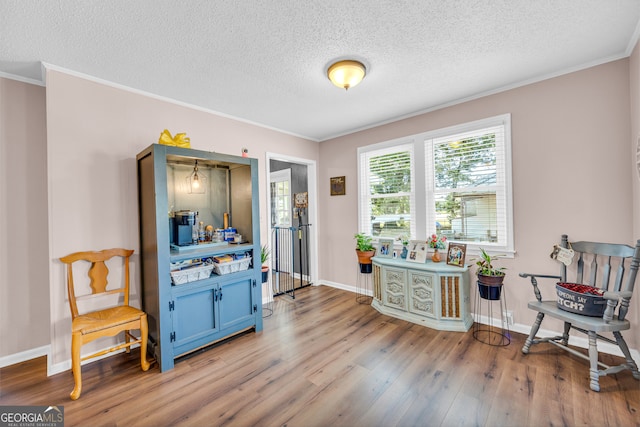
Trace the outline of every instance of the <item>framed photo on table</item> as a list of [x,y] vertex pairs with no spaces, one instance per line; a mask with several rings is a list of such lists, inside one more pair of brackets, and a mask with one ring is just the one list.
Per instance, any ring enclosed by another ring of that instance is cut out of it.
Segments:
[[377,252],[376,253],[376,257],[382,257],[389,258],[393,257],[393,251],[394,239],[379,239]]
[[425,263],[427,256],[428,247],[426,242],[422,241],[414,240],[410,240],[408,247],[408,252],[407,256],[406,261],[410,262],[419,263]]
[[446,263],[453,266],[464,267],[465,258],[466,254],[466,244],[456,243],[449,243],[447,254]]

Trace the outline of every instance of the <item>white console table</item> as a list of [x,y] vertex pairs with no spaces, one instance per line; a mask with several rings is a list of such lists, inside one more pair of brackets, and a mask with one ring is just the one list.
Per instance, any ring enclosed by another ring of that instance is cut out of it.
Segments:
[[444,262],[435,263],[430,260],[422,264],[409,262],[402,259],[373,257],[373,294],[372,307],[381,313],[418,324],[440,330],[465,332],[472,326],[473,320],[470,311],[470,288],[468,267],[449,266]]

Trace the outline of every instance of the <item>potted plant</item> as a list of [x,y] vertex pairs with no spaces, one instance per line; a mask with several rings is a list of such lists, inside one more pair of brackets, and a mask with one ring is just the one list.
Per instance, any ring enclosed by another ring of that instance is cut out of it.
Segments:
[[262,268],[261,266],[262,278],[262,283],[266,283],[268,280],[269,268],[268,264],[266,264],[268,260],[270,255],[270,251],[267,245],[263,245],[261,248],[261,260]]
[[372,244],[372,237],[368,235],[362,233],[358,233],[353,236],[356,240],[356,252],[358,257],[358,261],[360,265],[360,273],[371,273],[372,269],[372,263],[371,259],[375,254],[375,249]]
[[440,262],[441,260],[439,252],[439,249],[446,249],[446,243],[447,239],[445,235],[440,235],[432,234],[430,238],[427,241],[428,246],[434,249],[434,252],[432,256],[432,262]]
[[477,269],[476,274],[478,278],[479,293],[482,298],[492,300],[498,300],[500,299],[503,282],[505,276],[504,267],[496,267],[492,264],[498,257],[497,255],[491,256],[482,248],[480,248],[481,256],[476,262]]

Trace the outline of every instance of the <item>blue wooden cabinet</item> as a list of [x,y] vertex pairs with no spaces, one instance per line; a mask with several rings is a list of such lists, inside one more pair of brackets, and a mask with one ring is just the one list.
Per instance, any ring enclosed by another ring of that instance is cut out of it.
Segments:
[[[258,165],[255,159],[154,144],[137,155],[142,289],[143,310],[148,313],[149,329],[149,351],[158,362],[161,371],[172,369],[176,358],[241,332],[249,330],[260,331],[262,327],[259,214],[258,207]],[[216,229],[223,228],[225,222],[243,236],[243,242],[206,243],[181,246],[175,245],[174,226],[170,218],[172,212],[181,210],[198,211],[200,220]],[[188,282],[176,284],[170,273],[189,263],[210,262],[213,258],[223,255],[246,260],[239,269],[215,270],[205,277],[190,277]],[[206,187],[204,193],[190,194],[186,185],[197,159],[198,173],[205,178]]]

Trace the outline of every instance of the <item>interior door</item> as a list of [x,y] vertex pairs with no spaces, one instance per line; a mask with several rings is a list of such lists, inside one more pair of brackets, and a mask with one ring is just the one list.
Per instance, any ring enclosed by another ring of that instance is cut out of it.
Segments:
[[284,286],[281,282],[288,282],[293,280],[293,257],[292,246],[290,237],[285,237],[291,235],[292,217],[291,170],[292,169],[288,168],[270,173],[270,195],[272,236],[271,243],[272,247],[271,254],[271,266],[272,276],[274,280],[273,289],[273,293],[280,293],[282,287],[289,288],[293,286]]

